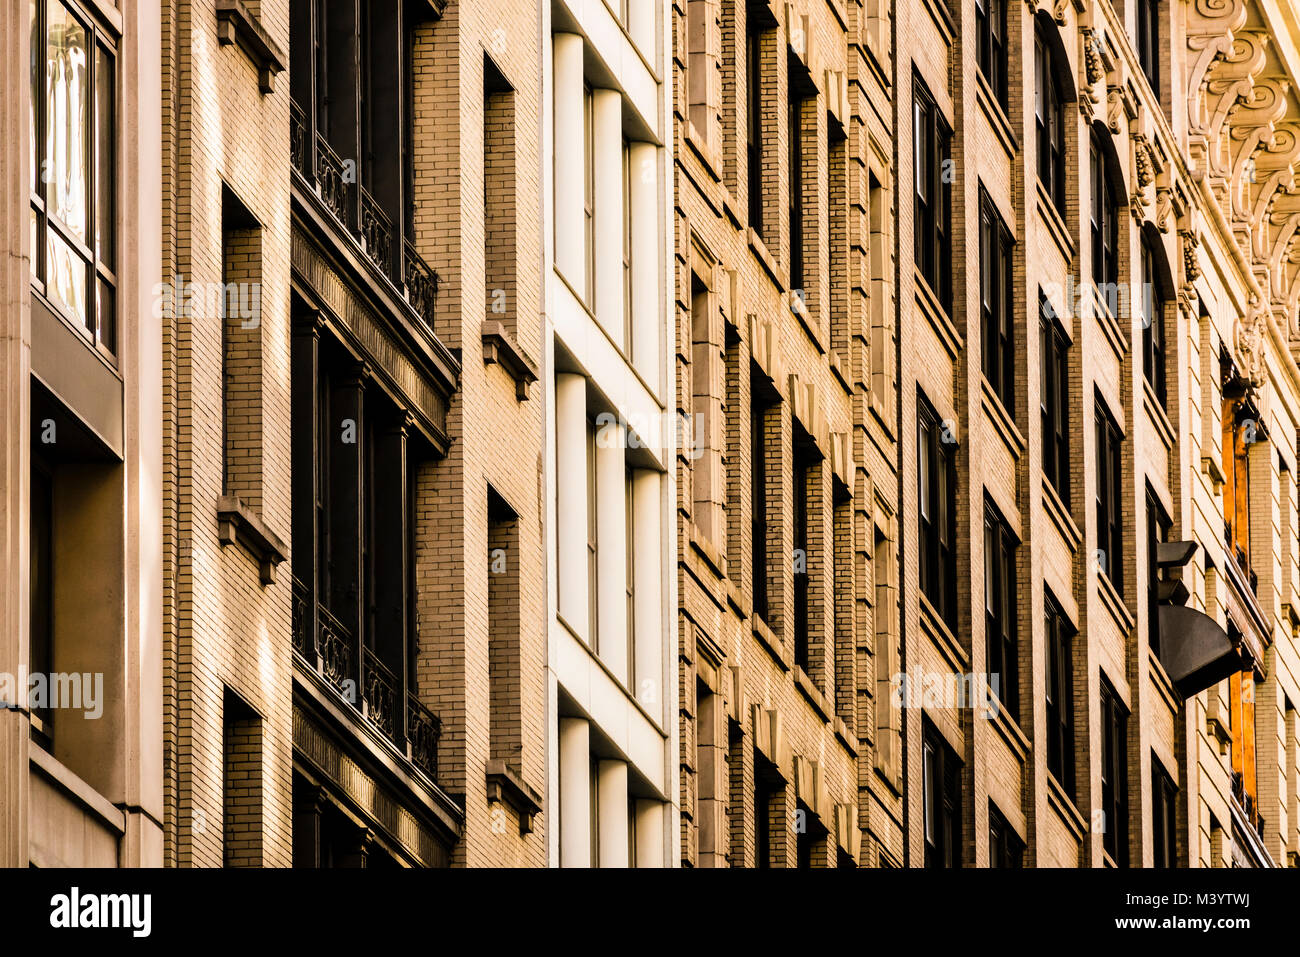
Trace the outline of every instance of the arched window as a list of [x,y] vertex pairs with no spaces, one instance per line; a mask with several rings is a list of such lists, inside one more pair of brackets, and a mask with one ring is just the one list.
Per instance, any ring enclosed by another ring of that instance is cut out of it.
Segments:
[[1090,215],[1093,278],[1104,301],[1115,311],[1119,278],[1118,236],[1120,192],[1116,186],[1117,176],[1106,145],[1094,129],[1091,138],[1090,163],[1090,188],[1091,192]]
[[1039,23],[1035,36],[1035,121],[1039,179],[1056,209],[1064,216],[1066,208],[1065,197],[1065,124],[1064,97],[1057,78],[1056,52],[1045,34],[1043,26]]
[[1141,245],[1143,353],[1143,374],[1163,408],[1166,404],[1167,398],[1166,380],[1166,347],[1164,314],[1167,300],[1165,295],[1163,277],[1160,266],[1162,259],[1151,238],[1144,235]]

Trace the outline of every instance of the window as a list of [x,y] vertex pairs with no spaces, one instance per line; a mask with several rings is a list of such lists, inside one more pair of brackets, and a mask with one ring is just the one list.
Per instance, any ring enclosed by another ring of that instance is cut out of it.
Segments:
[[1161,654],[1160,641],[1158,588],[1159,580],[1158,555],[1158,545],[1168,540],[1168,536],[1172,523],[1151,488],[1148,486],[1146,493],[1146,519],[1148,595],[1148,643],[1152,651],[1159,658]]
[[624,355],[630,359],[635,355],[633,342],[634,318],[632,240],[632,169],[631,146],[628,140],[624,138],[622,152],[623,226],[622,232],[623,254],[623,344]]
[[1035,125],[1039,180],[1059,213],[1064,216],[1066,212],[1065,153],[1065,117],[1063,100],[1057,78],[1056,55],[1041,26],[1036,29],[1035,44]]
[[1009,415],[1014,416],[1014,345],[1013,341],[1012,238],[988,195],[981,186],[980,273],[982,345],[983,349],[983,372],[993,391]]
[[1158,99],[1160,95],[1160,0],[1137,0],[1136,9],[1137,31],[1136,51],[1140,65]]
[[[1258,781],[1256,693],[1257,689],[1254,673],[1250,670],[1235,673],[1229,677],[1229,728],[1231,735],[1231,764],[1233,772],[1233,790],[1234,798],[1247,819],[1254,825],[1259,821],[1257,805]],[[1240,638],[1236,633],[1233,638]]]
[[1019,721],[1018,696],[1018,671],[1016,559],[1016,543],[1010,529],[994,506],[986,500],[984,525],[985,547],[985,606],[986,670],[991,679],[996,677],[995,691],[1001,703],[1015,720]]
[[262,422],[262,326],[260,320],[261,290],[261,230],[250,212],[227,187],[223,187],[221,216],[223,293],[221,299],[222,360],[222,412],[223,494],[239,496],[250,507],[261,508],[263,435]]
[[763,128],[763,98],[769,84],[764,59],[764,51],[773,38],[767,23],[758,20],[755,9],[750,9],[747,18],[746,51],[746,142],[747,164],[748,220],[749,226],[763,239],[767,238],[764,211],[764,172],[765,154]]
[[490,757],[504,759],[517,765],[523,750],[524,717],[519,685],[523,667],[520,636],[521,590],[518,516],[501,495],[489,486],[487,494],[488,529],[488,626],[489,658],[488,662]]
[[1225,540],[1230,556],[1254,590],[1257,585],[1257,577],[1250,567],[1251,533],[1250,499],[1251,491],[1249,453],[1252,442],[1263,438],[1259,417],[1252,404],[1241,395],[1224,396],[1222,410],[1222,464],[1225,477],[1224,492]]
[[1048,770],[1071,799],[1075,797],[1075,760],[1073,675],[1071,647],[1074,630],[1049,591],[1045,600],[1045,626],[1047,662],[1046,707],[1047,761]]
[[767,509],[767,447],[766,420],[772,404],[771,387],[765,381],[756,364],[751,364],[751,436],[752,544],[753,610],[755,615],[766,620],[768,616],[769,551]]
[[1128,831],[1127,730],[1128,713],[1110,684],[1103,675],[1101,682],[1101,723],[1103,751],[1101,772],[1102,810],[1104,817],[1103,847],[1118,867],[1129,866]]
[[918,394],[919,496],[920,529],[921,589],[937,613],[952,629],[956,629],[956,513],[955,498],[956,476],[956,447],[950,432],[923,396]]
[[1150,239],[1144,237],[1141,244],[1143,356],[1143,369],[1145,378],[1162,408],[1167,404],[1165,321],[1165,300],[1157,270],[1157,254]]
[[976,0],[977,59],[980,72],[987,81],[997,103],[1005,109],[1006,105],[1007,86],[1006,12],[1004,0]]
[[636,593],[635,588],[636,574],[635,551],[636,538],[635,533],[635,470],[630,467],[625,467],[625,584],[626,618],[625,622],[626,638],[626,688],[636,689],[635,672]]
[[812,673],[809,649],[810,638],[809,603],[809,501],[810,491],[814,494],[816,502],[821,502],[813,484],[816,480],[816,453],[811,438],[796,424],[792,472],[794,572],[793,577],[794,599],[794,647],[795,663],[807,673]]
[[801,294],[805,286],[804,211],[804,176],[803,115],[804,95],[801,83],[797,82],[799,72],[803,67],[791,56],[789,73],[788,126],[788,158],[790,254],[790,267],[789,288],[797,294]]
[[586,442],[587,494],[586,498],[587,516],[588,598],[588,633],[591,649],[599,651],[599,599],[598,504],[597,427],[594,421],[588,419]]
[[114,42],[78,5],[57,0],[38,0],[31,4],[31,100],[29,117],[32,277],[35,287],[75,322],[92,345],[112,356],[117,350],[115,298],[115,129],[116,83]]
[[1151,760],[1152,772],[1152,820],[1153,842],[1153,867],[1167,869],[1176,867],[1178,862],[1177,817],[1177,805],[1178,789],[1153,752]]
[[1023,867],[1024,843],[996,807],[990,801],[989,810],[989,868],[1019,869]]
[[[30,496],[30,632],[29,661],[31,674],[51,676],[54,670],[53,625],[54,523],[53,500],[53,480],[50,472],[33,448]],[[53,711],[47,696],[43,701],[31,703],[32,724],[48,749],[53,732],[52,721]]]
[[1118,312],[1118,232],[1120,198],[1113,184],[1114,179],[1108,154],[1099,134],[1094,130],[1091,138],[1090,161],[1090,175],[1091,191],[1090,218],[1093,279],[1101,296],[1113,314]]
[[924,814],[925,868],[957,868],[961,866],[961,764],[956,753],[933,725],[926,719],[923,728],[923,790]]
[[585,84],[583,97],[584,151],[584,210],[585,294],[587,304],[594,308],[596,260],[594,207],[595,203],[595,138],[594,95],[591,85]]
[[1101,398],[1097,396],[1095,403],[1097,556],[1099,567],[1120,595],[1124,593],[1123,570],[1123,550],[1121,479],[1122,471],[1121,451],[1123,438],[1118,427]]
[[262,735],[262,719],[240,698],[227,687],[224,694],[222,747],[223,753],[223,856],[225,867],[261,867],[263,862]]
[[946,311],[951,311],[951,239],[950,232],[951,184],[950,165],[951,131],[928,90],[918,76],[914,82],[914,163],[915,167],[914,254],[919,271]]
[[1070,344],[1063,330],[1055,318],[1055,311],[1041,291],[1039,298],[1040,322],[1040,371],[1041,375],[1040,402],[1044,473],[1067,510],[1070,506],[1070,441],[1068,387],[1068,351]]

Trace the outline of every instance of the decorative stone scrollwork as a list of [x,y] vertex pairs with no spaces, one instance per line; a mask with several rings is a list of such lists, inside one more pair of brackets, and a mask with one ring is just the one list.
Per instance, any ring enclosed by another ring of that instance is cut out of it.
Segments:
[[[1187,287],[1193,287],[1194,283],[1200,278],[1201,272],[1197,252],[1199,244],[1199,237],[1193,229],[1179,230],[1182,239],[1184,274],[1184,280]],[[1195,298],[1194,288],[1191,294]]]
[[1188,48],[1191,54],[1188,59],[1189,121],[1192,132],[1202,132],[1204,128],[1200,121],[1205,89],[1211,69],[1233,49],[1234,33],[1244,27],[1247,17],[1246,0],[1196,0],[1187,7],[1186,27]]
[[1090,27],[1084,26],[1080,28],[1080,40],[1082,47],[1083,80],[1080,86],[1078,101],[1082,114],[1090,120],[1094,113],[1095,108],[1100,101],[1095,88],[1105,77],[1105,70],[1101,54],[1101,41],[1099,32]]
[[1251,389],[1258,389],[1266,380],[1266,367],[1264,351],[1264,342],[1267,325],[1268,307],[1257,294],[1252,294],[1246,316],[1239,318],[1235,328],[1234,341],[1236,361],[1242,377]]

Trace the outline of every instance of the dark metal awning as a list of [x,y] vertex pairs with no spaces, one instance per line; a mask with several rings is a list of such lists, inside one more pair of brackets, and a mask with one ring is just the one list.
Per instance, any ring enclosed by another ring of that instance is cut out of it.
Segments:
[[1159,609],[1159,618],[1161,662],[1178,692],[1185,698],[1214,685],[1236,672],[1243,670],[1243,660],[1224,628],[1203,612],[1180,605],[1161,605]]

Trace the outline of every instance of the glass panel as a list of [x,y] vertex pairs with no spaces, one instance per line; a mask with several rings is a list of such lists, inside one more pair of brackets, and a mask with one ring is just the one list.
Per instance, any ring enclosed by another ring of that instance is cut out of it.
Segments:
[[30,46],[29,156],[29,181],[34,192],[42,193],[38,177],[38,164],[40,160],[37,147],[37,132],[39,124],[38,109],[41,101],[40,92],[41,34],[39,13],[37,0],[29,0]]
[[46,234],[47,276],[47,294],[65,306],[84,324],[88,322],[87,303],[87,264],[60,236],[54,228],[47,228]]
[[40,265],[39,234],[39,214],[33,207],[30,211],[30,251],[31,259],[30,270],[32,279],[37,280],[42,279],[43,275]]
[[80,241],[85,242],[87,235],[89,165],[89,152],[87,148],[89,79],[87,56],[87,30],[60,3],[49,6],[46,35],[47,83],[46,107],[48,112],[46,135],[47,170],[50,210]]
[[95,144],[97,160],[95,187],[96,191],[96,247],[99,259],[112,269],[114,257],[114,201],[116,185],[114,175],[114,161],[115,141],[114,137],[115,75],[112,55],[101,45],[97,45],[95,66],[97,131]]
[[115,289],[109,284],[100,278],[98,285],[96,304],[98,318],[99,342],[111,353],[116,354],[117,350],[115,300]]

